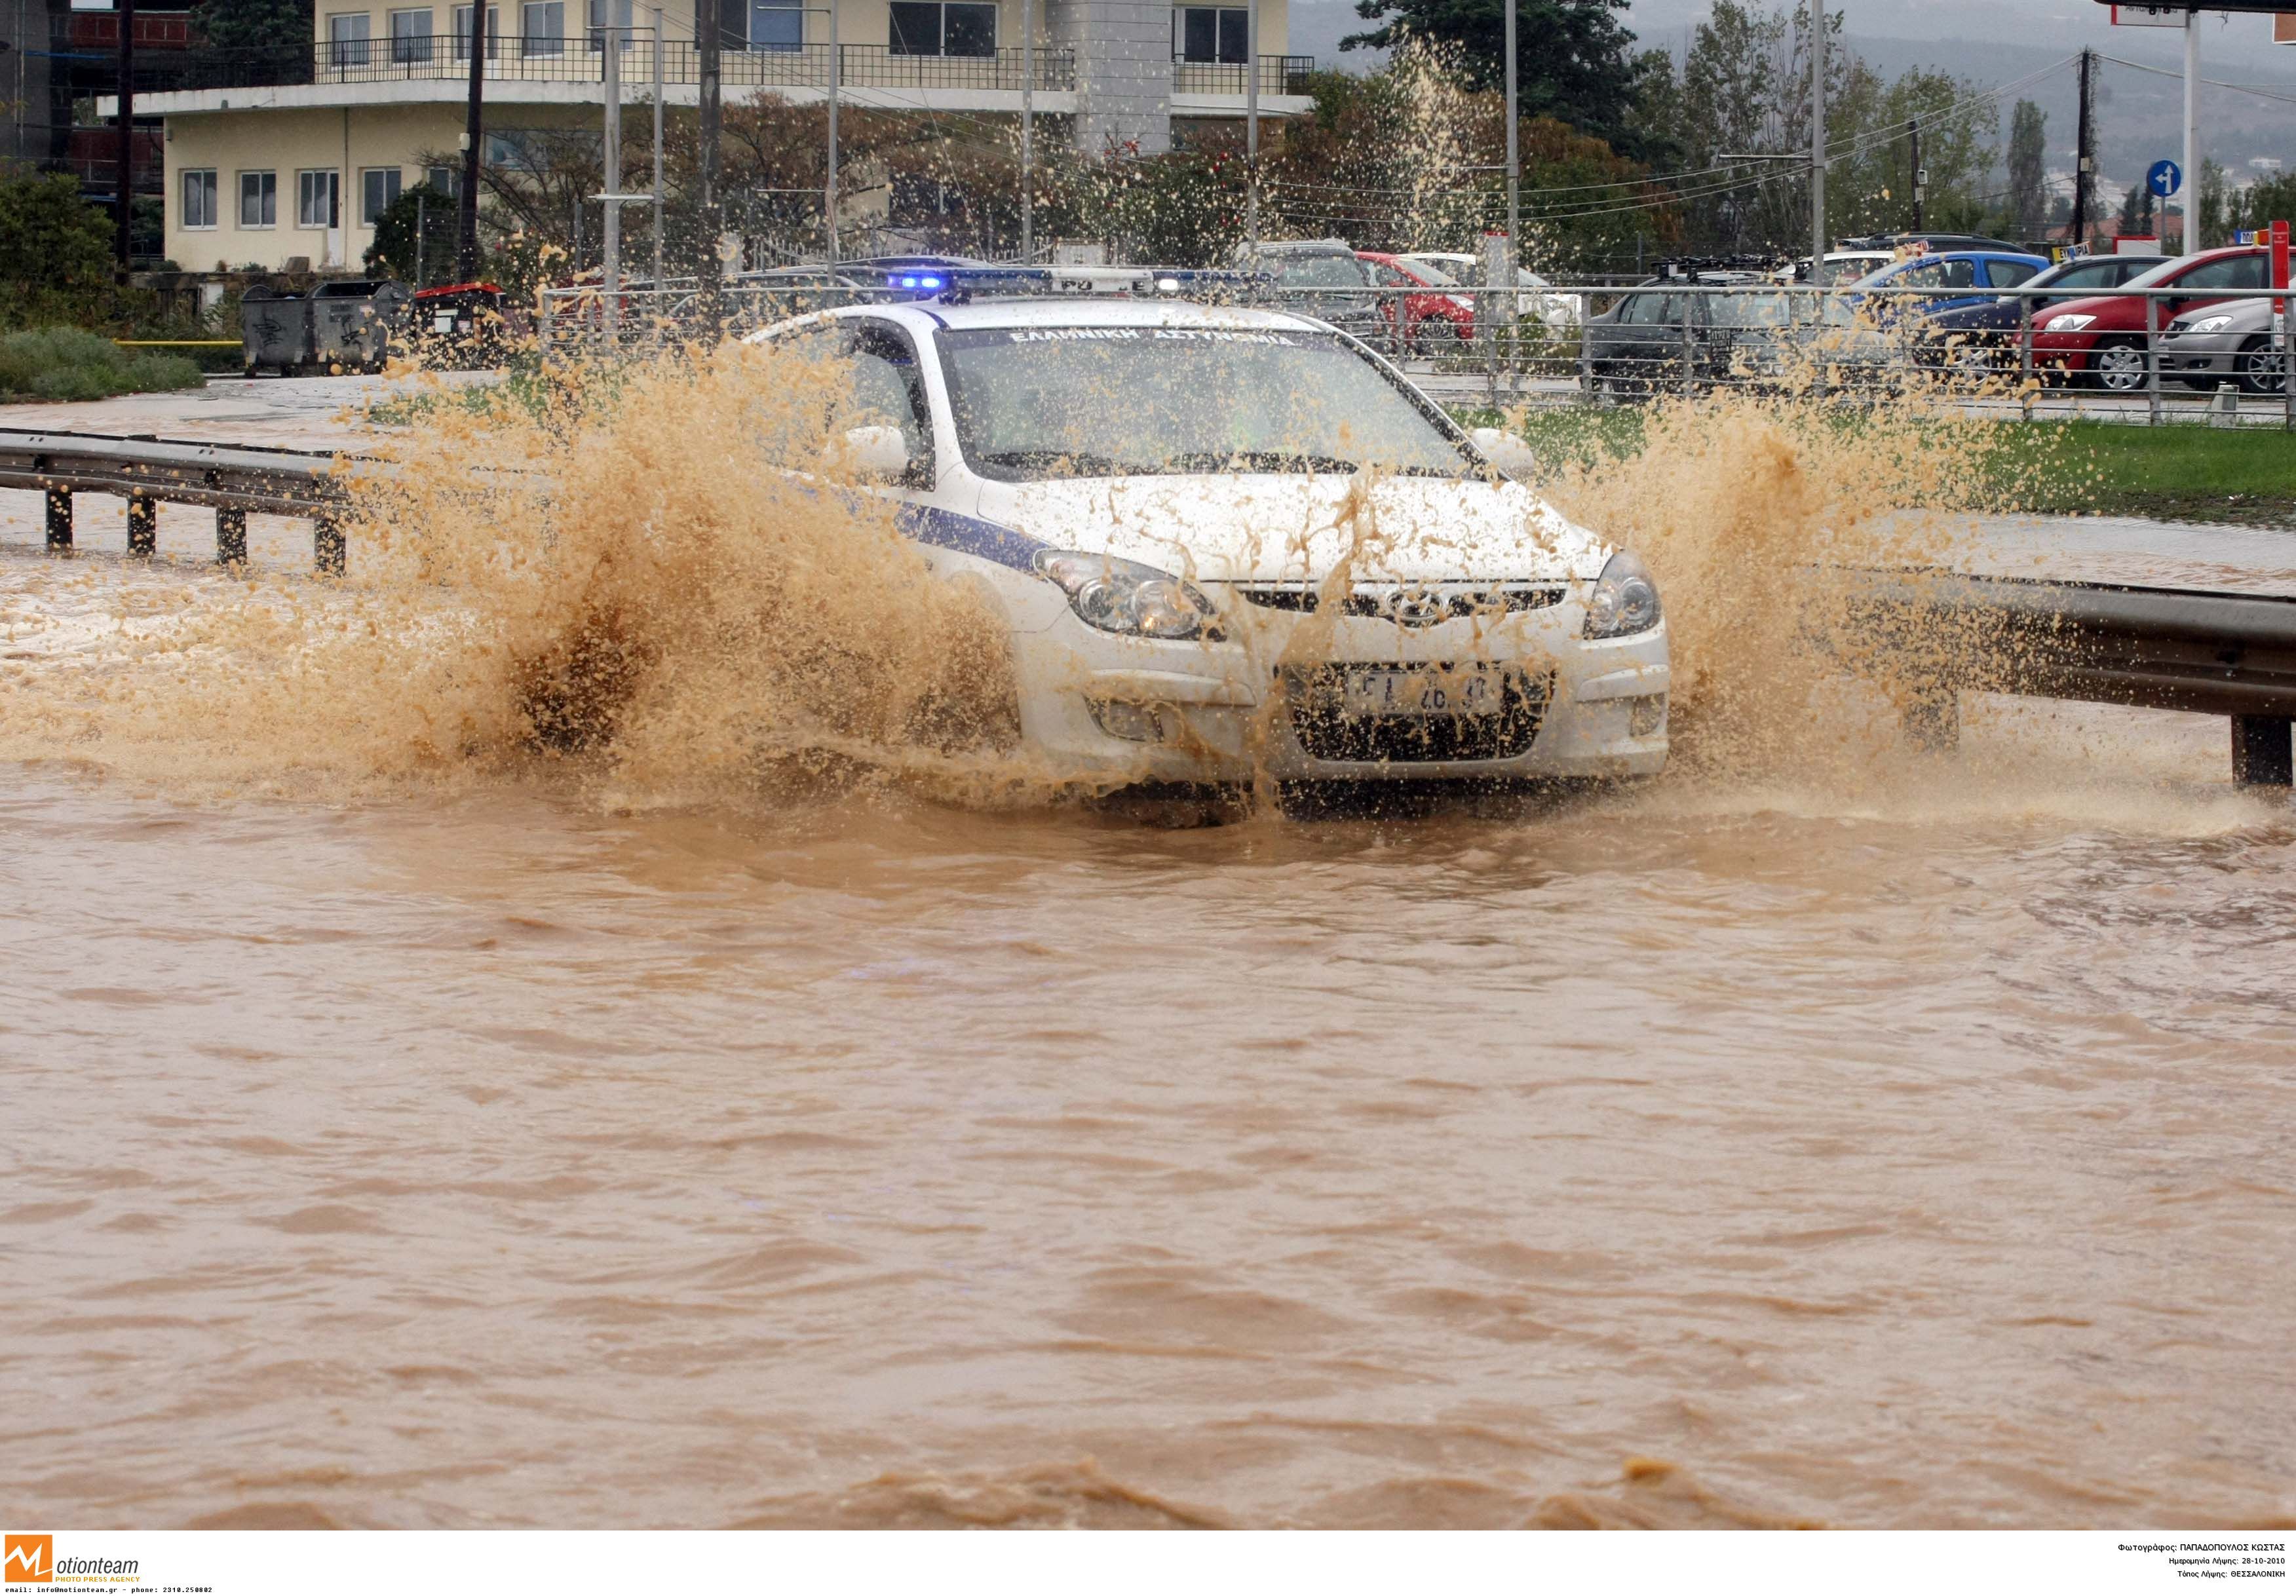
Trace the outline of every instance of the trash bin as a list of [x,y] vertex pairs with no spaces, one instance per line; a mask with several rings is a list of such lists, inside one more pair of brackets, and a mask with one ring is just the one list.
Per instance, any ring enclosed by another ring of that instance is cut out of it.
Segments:
[[408,340],[431,366],[441,369],[482,369],[502,364],[508,348],[502,291],[494,283],[480,282],[434,287],[415,291],[408,321]]
[[389,358],[394,335],[403,336],[403,320],[412,295],[404,284],[393,281],[348,280],[322,283],[314,289],[309,300],[311,362],[323,371],[381,371]]
[[310,360],[308,304],[302,295],[282,293],[261,283],[248,288],[242,301],[243,367],[249,377],[267,367],[288,376]]

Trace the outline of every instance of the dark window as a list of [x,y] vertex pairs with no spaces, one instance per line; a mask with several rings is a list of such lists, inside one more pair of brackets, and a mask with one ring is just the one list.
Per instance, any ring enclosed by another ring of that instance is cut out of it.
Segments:
[[890,7],[890,52],[898,55],[993,56],[996,51],[996,9],[994,4],[959,3],[922,3],[918,0],[896,0]]
[[1352,257],[1337,255],[1277,258],[1275,263],[1276,280],[1281,285],[1292,288],[1358,288],[1365,285],[1365,277],[1360,264]]
[[2011,288],[2024,282],[2037,274],[2038,268],[2029,263],[1996,259],[1988,263],[1988,276],[1991,286]]
[[2116,286],[2135,274],[2123,262],[2101,262],[2067,271],[2047,286],[2064,289]]
[[1186,62],[1242,64],[1246,61],[1249,36],[1249,14],[1246,9],[1207,6],[1183,6],[1176,10],[1176,57]]
[[762,0],[751,0],[749,9],[748,46],[757,52],[792,52],[802,48],[802,10],[794,5],[764,4]]
[[2194,291],[2266,287],[2266,257],[2259,253],[2223,258],[2206,263],[2186,273],[2175,285],[2181,289]]

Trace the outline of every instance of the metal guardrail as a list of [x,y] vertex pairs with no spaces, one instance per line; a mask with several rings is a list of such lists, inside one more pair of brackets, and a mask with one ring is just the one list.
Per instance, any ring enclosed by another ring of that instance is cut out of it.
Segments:
[[[2249,784],[2291,785],[2296,728],[2296,598],[1918,572],[1870,573],[1852,612],[1887,659],[1924,663],[1909,722],[1917,738],[1948,743],[1958,734],[1958,692],[1972,689],[2221,715],[2231,719],[2234,780]],[[340,516],[346,500],[339,456],[314,451],[233,447],[159,438],[0,430],[0,486],[46,494],[46,548],[59,553],[73,549],[73,495],[94,491],[128,500],[128,554],[147,559],[156,553],[156,504],[163,501],[215,507],[218,562],[246,562],[245,515],[252,511],[309,517],[315,524],[315,566],[321,574],[342,575],[347,558]]]
[[1958,735],[1958,692],[1975,690],[2223,716],[2230,721],[2233,774],[2243,784],[2289,786],[2296,773],[2296,598],[1931,572],[1875,575],[1854,602],[1852,616],[1880,647],[1869,659],[1921,662],[1907,725],[1918,741],[1948,745]]
[[157,553],[157,505],[163,501],[215,508],[217,561],[228,566],[243,565],[247,558],[245,518],[250,512],[305,517],[313,520],[315,568],[321,574],[341,575],[348,554],[340,517],[345,498],[335,454],[313,451],[236,447],[169,440],[150,436],[119,436],[0,430],[0,487],[42,491],[45,496],[45,547],[62,553],[74,548],[74,496],[83,492],[118,495],[127,501],[127,552],[146,559]]
[[[2260,347],[2210,355],[2215,369],[2191,370],[2193,336],[2172,331],[2173,303],[2202,299],[2226,311],[2292,298],[2283,291],[2088,290],[1872,289],[1754,282],[1718,283],[1657,280],[1637,284],[1578,282],[1527,287],[1292,287],[1277,282],[1253,292],[1225,281],[1211,298],[1316,315],[1360,338],[1400,364],[1439,398],[1500,405],[1611,404],[1734,389],[1852,401],[1918,392],[1976,410],[2030,419],[2204,420],[2223,425],[2269,422],[2296,430],[2296,396],[2288,381],[2291,317],[2283,310]],[[625,290],[610,314],[595,287],[546,290],[538,324],[546,357],[701,337],[710,323],[700,283]],[[920,296],[832,278],[825,270],[816,278],[733,284],[717,303],[720,325],[736,333],[834,305],[910,302]],[[2053,302],[2113,296],[2144,300],[2150,326],[2109,334],[2110,370],[2098,370],[2097,349],[2062,348],[2046,328]],[[1943,332],[1931,323],[1932,307],[2015,302],[2008,324],[1979,333]],[[1160,269],[1143,267],[1057,285],[1061,291],[1155,291]],[[1627,323],[1611,314],[1626,300],[1653,302],[1653,315]],[[1184,282],[1172,298],[1204,298]]]

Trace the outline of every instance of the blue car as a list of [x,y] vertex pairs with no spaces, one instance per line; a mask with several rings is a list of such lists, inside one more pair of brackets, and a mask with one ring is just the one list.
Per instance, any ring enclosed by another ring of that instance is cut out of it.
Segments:
[[1915,256],[1880,269],[1849,285],[1857,291],[1879,288],[1931,291],[1919,295],[1886,295],[1873,302],[1875,313],[1885,315],[1900,314],[1929,318],[1984,304],[2001,292],[2022,285],[2050,266],[2046,258],[2030,254],[1988,250],[1953,250]]

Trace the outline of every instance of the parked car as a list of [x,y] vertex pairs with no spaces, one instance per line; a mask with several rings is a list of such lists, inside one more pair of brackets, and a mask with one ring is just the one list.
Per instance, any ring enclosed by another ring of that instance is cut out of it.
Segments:
[[[1391,782],[1652,775],[1666,764],[1669,641],[1656,585],[1635,555],[1571,523],[1500,469],[1524,446],[1496,430],[1464,430],[1390,365],[1315,319],[1273,310],[1062,295],[849,307],[760,331],[751,341],[818,340],[849,358],[839,444],[936,577],[964,587],[1001,626],[1010,657],[1020,746],[1073,779],[1109,786],[1149,782]],[[1368,542],[1347,529],[1354,506],[1381,528]]]
[[1381,286],[1412,291],[1384,303],[1391,347],[1406,354],[1424,355],[1454,352],[1472,341],[1476,332],[1476,307],[1470,297],[1444,291],[1458,285],[1437,267],[1388,253],[1358,250],[1358,258],[1372,266],[1374,277]]
[[[2147,297],[2131,293],[2081,299],[2054,306],[2040,321],[2034,336],[2035,367],[2061,372],[2069,381],[2092,384],[2114,392],[2132,392],[2145,386],[2147,369]],[[2267,287],[2268,252],[2259,248],[2239,247],[2208,250],[2168,261],[2125,283],[2127,289],[2174,289],[2177,292],[2153,299],[2155,326],[2164,328],[2186,311],[2202,308],[2231,295]]]
[[[1825,258],[1826,280],[1830,284],[1850,282],[1896,263],[1902,257],[1891,249],[1872,249],[1829,252]],[[1776,269],[1774,279],[1781,283],[1806,282],[1809,281],[1809,258],[1806,257]]]
[[2030,314],[2037,324],[2077,291],[2120,287],[2171,258],[2158,254],[2081,256],[2055,264],[2024,282],[2019,291],[1930,315],[1923,331],[1922,355],[1925,364],[1988,368],[2014,358],[2023,317]]
[[1359,258],[1350,245],[1334,239],[1262,243],[1256,251],[1240,248],[1236,261],[1239,269],[1265,275],[1272,283],[1270,296],[1277,305],[1310,315],[1374,345],[1387,344],[1390,323],[1384,296],[1372,291],[1378,287],[1371,264]]
[[[1554,291],[1549,280],[1536,272],[1517,268],[1517,320],[1535,320],[1550,331],[1563,332],[1578,326],[1585,308],[1578,296]],[[1468,287],[1480,287],[1484,280],[1480,257],[1462,252],[1414,251],[1396,257],[1398,261],[1411,266],[1439,272],[1451,282]]]
[[1833,386],[1868,388],[1892,382],[1903,366],[1902,340],[1858,315],[1841,297],[1790,292],[1722,274],[1706,274],[1699,286],[1731,291],[1697,293],[1679,280],[1652,279],[1585,323],[1582,348],[1586,379],[1594,390],[1626,399],[1682,386],[1686,377],[1693,386],[1726,381],[1761,387],[1793,387],[1818,378]]
[[2260,299],[2220,301],[2207,307],[2185,312],[2171,322],[2160,341],[2160,365],[2163,376],[2205,389],[2223,381],[2235,381],[2247,394],[2279,394],[2286,382],[2284,299]]
[[[1875,322],[1885,323],[1903,318],[1920,320],[1985,304],[1995,293],[2021,285],[2048,267],[2046,258],[2030,254],[1961,250],[1912,256],[1868,274],[1848,286],[1858,291],[1850,302]],[[1926,291],[1882,293],[1867,298],[1865,290]]]

